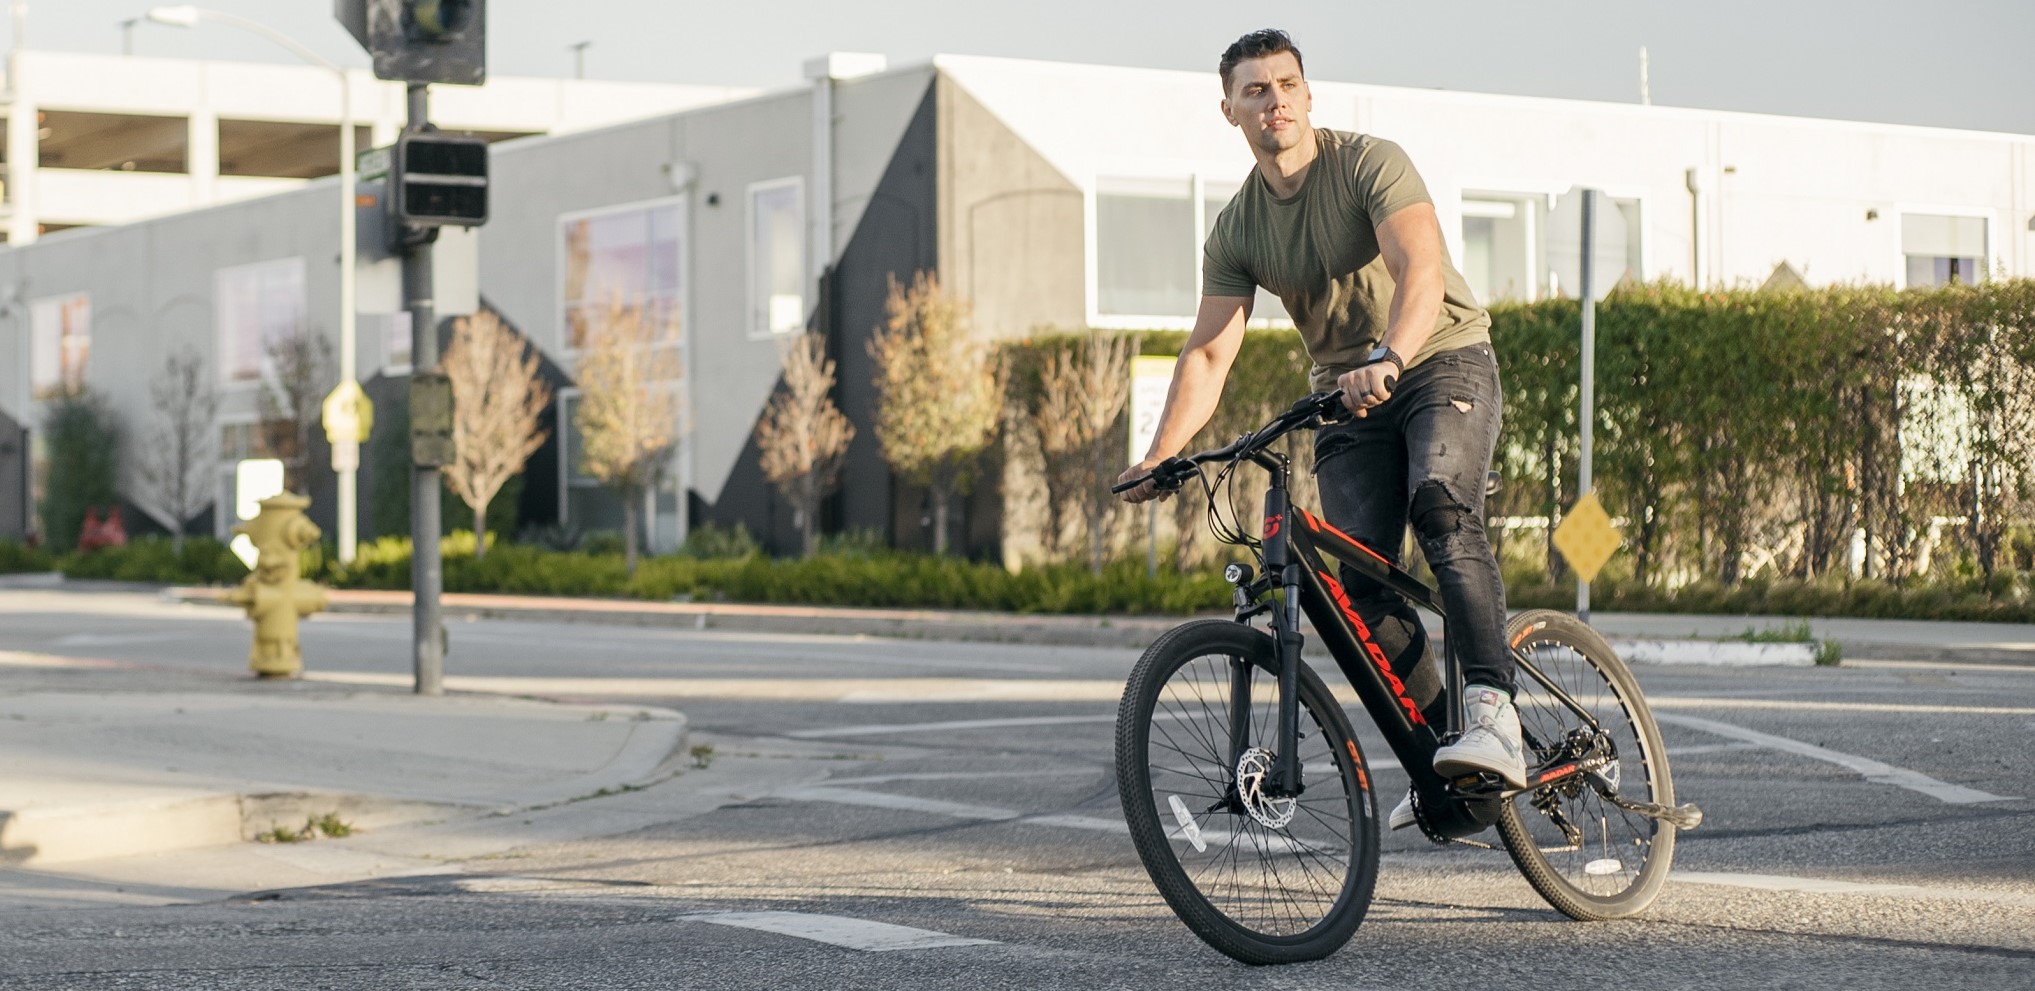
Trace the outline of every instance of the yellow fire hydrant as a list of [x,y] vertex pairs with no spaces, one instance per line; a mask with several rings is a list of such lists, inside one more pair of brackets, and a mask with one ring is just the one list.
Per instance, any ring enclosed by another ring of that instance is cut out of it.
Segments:
[[258,676],[266,678],[297,677],[303,669],[298,632],[299,619],[325,608],[327,595],[321,586],[302,579],[299,573],[299,552],[319,539],[320,528],[302,514],[310,504],[308,497],[284,493],[261,500],[257,517],[234,526],[233,533],[247,535],[259,553],[254,568],[241,586],[223,597],[223,601],[241,605],[256,627],[249,665]]

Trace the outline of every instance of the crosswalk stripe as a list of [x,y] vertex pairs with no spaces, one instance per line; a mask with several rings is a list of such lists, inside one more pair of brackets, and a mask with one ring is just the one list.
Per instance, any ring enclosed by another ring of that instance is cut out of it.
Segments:
[[976,945],[994,945],[997,941],[957,936],[941,932],[834,915],[777,911],[705,913],[685,916],[688,920],[711,924],[779,934],[867,952],[882,952]]

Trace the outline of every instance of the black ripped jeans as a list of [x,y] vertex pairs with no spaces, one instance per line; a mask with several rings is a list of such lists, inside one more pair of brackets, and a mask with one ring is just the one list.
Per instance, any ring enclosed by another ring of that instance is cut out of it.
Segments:
[[[1326,520],[1396,562],[1408,522],[1438,582],[1449,620],[1447,632],[1464,667],[1464,682],[1512,689],[1514,668],[1503,634],[1506,617],[1504,591],[1496,559],[1484,529],[1484,491],[1502,416],[1502,393],[1495,358],[1488,342],[1437,353],[1403,374],[1392,397],[1363,417],[1321,429],[1316,438],[1316,474]],[[1344,566],[1341,575],[1353,603],[1399,671],[1414,672],[1406,680],[1411,697],[1438,716],[1439,670],[1429,659],[1427,636],[1413,607],[1401,596]]]

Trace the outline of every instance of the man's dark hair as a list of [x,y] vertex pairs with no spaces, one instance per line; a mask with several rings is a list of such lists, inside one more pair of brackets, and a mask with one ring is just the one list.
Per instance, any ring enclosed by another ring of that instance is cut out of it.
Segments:
[[1267,28],[1245,34],[1224,51],[1219,64],[1219,70],[1225,94],[1229,91],[1233,70],[1241,61],[1267,57],[1284,52],[1291,53],[1304,76],[1304,64],[1301,53],[1287,33],[1281,30]]

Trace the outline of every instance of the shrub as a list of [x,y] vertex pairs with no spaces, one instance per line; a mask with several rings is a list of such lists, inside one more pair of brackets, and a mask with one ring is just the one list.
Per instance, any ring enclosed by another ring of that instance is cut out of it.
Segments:
[[113,412],[93,394],[82,391],[52,401],[47,411],[45,432],[48,448],[49,472],[40,509],[46,544],[53,552],[66,552],[76,545],[88,508],[118,510],[119,496],[117,488],[120,432]]
[[750,557],[761,553],[761,546],[746,527],[739,522],[731,526],[723,526],[709,522],[691,529],[686,538],[682,552],[687,556],[706,559]]
[[0,573],[47,572],[57,570],[57,560],[44,550],[9,540],[0,540]]
[[172,540],[166,537],[151,536],[136,539],[122,546],[101,548],[92,552],[66,555],[59,564],[66,578],[108,580],[168,584],[236,584],[247,575],[248,570],[226,544],[211,538],[186,538],[181,555],[175,551]]

